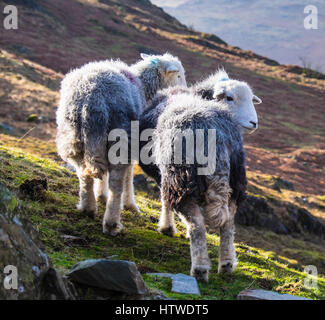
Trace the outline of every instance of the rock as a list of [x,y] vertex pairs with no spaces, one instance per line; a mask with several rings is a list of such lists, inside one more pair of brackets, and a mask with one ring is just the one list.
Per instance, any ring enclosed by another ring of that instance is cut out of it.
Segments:
[[2,123],[0,123],[0,134],[1,132],[5,133],[9,133],[10,134],[14,132],[14,131],[13,127],[10,126],[6,124]]
[[283,234],[288,234],[288,230],[281,220],[274,212],[273,208],[269,205],[265,199],[252,196],[247,196],[247,200],[238,208],[238,211],[235,217],[235,222],[241,225],[250,226],[255,226],[270,230],[276,233]]
[[182,274],[178,274],[164,273],[148,273],[149,276],[156,277],[167,277],[172,279],[172,292],[187,294],[200,295],[199,287],[198,286],[197,281],[194,277]]
[[295,233],[304,234],[308,233],[319,237],[323,239],[325,238],[325,225],[320,220],[315,217],[304,208],[285,202],[278,202],[272,199],[272,203],[279,207],[287,209],[280,214],[276,214],[276,212],[268,203],[265,199],[253,196],[247,196],[247,200],[239,206],[238,211],[235,217],[235,222],[240,225],[249,226],[254,226],[269,230],[279,234],[293,234]]
[[67,279],[62,277],[58,271],[52,267],[50,267],[44,276],[42,280],[42,285],[41,289],[42,295],[42,299],[51,300],[75,300],[77,296],[76,290],[71,283]]
[[313,234],[318,236],[323,239],[325,238],[325,225],[321,223],[318,219],[308,212],[306,209],[297,207],[291,204],[288,204],[287,209],[288,214],[286,223],[288,228],[291,232],[301,233],[305,232]]
[[74,244],[83,245],[87,245],[87,240],[83,238],[71,235],[62,235],[60,236],[64,241],[65,243]]
[[237,300],[311,300],[303,297],[294,296],[289,294],[280,294],[276,292],[264,290],[254,289],[252,290],[245,290],[239,293],[237,297]]
[[187,294],[200,295],[200,293],[198,285],[196,280],[194,277],[182,274],[177,274],[172,276],[172,292]]
[[[6,266],[13,266],[17,272],[17,287],[15,281],[11,282],[14,287],[10,289],[3,286],[1,280],[0,291],[0,300],[21,300],[56,299],[74,299],[73,295],[71,294],[61,276],[51,266],[48,257],[42,250],[37,234],[30,223],[23,217],[18,199],[10,192],[5,187],[0,184],[0,270],[3,271]],[[14,277],[14,269],[11,269],[8,275]]]
[[136,267],[135,263],[122,260],[93,259],[82,261],[75,265],[67,275],[69,279],[77,283],[80,283],[88,286],[95,287],[111,291],[124,292],[122,293],[142,295],[147,294],[147,289],[141,275]]

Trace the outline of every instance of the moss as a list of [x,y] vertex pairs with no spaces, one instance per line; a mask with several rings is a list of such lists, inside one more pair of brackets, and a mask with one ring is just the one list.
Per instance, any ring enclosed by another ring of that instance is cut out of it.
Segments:
[[[18,192],[20,186],[26,179],[41,178],[46,177],[48,184],[45,200],[39,201],[24,198],[20,195],[22,207],[38,232],[49,256],[58,269],[65,272],[80,260],[112,256],[118,259],[125,259],[134,261],[142,273],[151,272],[189,273],[190,267],[190,257],[189,242],[185,237],[185,227],[177,219],[177,226],[180,231],[174,238],[169,238],[156,232],[160,208],[160,203],[147,197],[145,193],[136,190],[136,199],[142,212],[138,215],[126,210],[122,212],[122,221],[125,227],[120,234],[114,238],[109,237],[101,233],[101,221],[104,210],[104,206],[100,204],[98,216],[93,220],[82,215],[75,207],[78,200],[78,182],[75,174],[69,171],[52,160],[42,158],[2,144],[0,148],[0,181],[10,189]],[[219,237],[215,235],[207,235],[209,255],[212,261],[212,269],[210,273],[210,282],[206,284],[199,284],[201,294],[200,299],[235,299],[239,292],[247,288],[261,288],[291,293],[312,298],[325,298],[325,278],[319,277],[319,291],[306,290],[303,286],[293,284],[303,283],[305,277],[304,273],[294,268],[295,264],[292,259],[279,256],[274,251],[266,251],[239,243],[236,248],[239,261],[238,267],[235,273],[231,275],[221,275],[217,273]],[[162,290],[168,297],[176,299],[197,299],[197,296],[172,294],[170,279],[157,279],[144,275],[145,282],[150,287]],[[313,259],[318,261],[325,257],[314,252],[310,252]],[[303,248],[297,248],[297,253],[307,255]],[[73,235],[78,240],[71,240],[65,235]],[[270,241],[278,241],[276,234]],[[137,167],[136,172],[141,172]]]

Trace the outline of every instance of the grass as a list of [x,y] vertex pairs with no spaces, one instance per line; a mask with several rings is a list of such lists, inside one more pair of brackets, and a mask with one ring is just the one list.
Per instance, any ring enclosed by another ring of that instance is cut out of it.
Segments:
[[[145,193],[136,190],[136,199],[141,211],[140,215],[124,210],[121,217],[125,228],[115,239],[101,233],[101,222],[104,206],[100,205],[98,215],[95,220],[85,217],[75,209],[78,198],[78,182],[75,174],[62,167],[53,160],[42,158],[2,143],[0,147],[0,182],[17,193],[26,214],[33,224],[46,248],[48,254],[56,268],[65,273],[76,263],[81,260],[93,258],[104,258],[112,255],[117,259],[124,259],[134,261],[143,275],[147,286],[161,290],[170,298],[179,299],[197,299],[197,296],[175,294],[171,292],[171,280],[147,276],[146,272],[164,272],[189,274],[190,266],[190,259],[189,242],[185,237],[185,227],[177,220],[177,225],[180,232],[173,238],[160,235],[156,231],[160,208],[160,202],[147,198]],[[209,255],[212,261],[212,267],[209,284],[199,284],[201,295],[200,299],[235,299],[237,294],[242,290],[249,288],[261,288],[317,299],[325,299],[325,280],[323,276],[318,277],[318,290],[305,288],[303,284],[306,275],[303,271],[293,268],[294,262],[288,258],[279,256],[274,252],[252,247],[242,243],[237,243],[236,247],[239,263],[236,272],[231,275],[221,275],[217,273],[219,237],[215,235],[207,235]],[[46,178],[48,182],[48,188],[43,199],[32,199],[22,196],[19,192],[19,186],[27,179]],[[66,235],[71,235],[77,237],[76,241],[67,240]],[[36,143],[36,152],[40,151]],[[15,138],[10,137],[9,141]]]

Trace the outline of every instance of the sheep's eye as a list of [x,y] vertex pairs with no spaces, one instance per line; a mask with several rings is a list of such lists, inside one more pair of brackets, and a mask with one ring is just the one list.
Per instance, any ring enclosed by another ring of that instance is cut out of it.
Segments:
[[233,98],[230,96],[225,97],[227,98],[227,101],[233,101]]

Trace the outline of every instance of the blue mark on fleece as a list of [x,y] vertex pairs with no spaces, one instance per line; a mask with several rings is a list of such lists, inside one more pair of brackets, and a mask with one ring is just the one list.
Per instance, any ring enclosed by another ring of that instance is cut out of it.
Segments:
[[222,78],[221,77],[220,81],[228,81],[230,79],[228,78],[224,78],[226,77]]
[[157,58],[152,58],[151,61],[152,66],[153,65],[157,65],[159,61],[159,59]]

